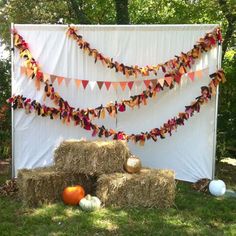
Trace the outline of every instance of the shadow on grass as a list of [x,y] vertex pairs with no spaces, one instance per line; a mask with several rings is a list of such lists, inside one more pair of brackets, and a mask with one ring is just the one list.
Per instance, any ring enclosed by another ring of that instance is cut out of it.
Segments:
[[23,208],[20,202],[7,198],[0,198],[0,214],[1,218],[0,229],[1,235],[82,235],[220,235],[236,233],[236,227],[235,223],[236,215],[236,199],[226,198],[215,198],[207,194],[197,193],[192,191],[189,184],[183,183],[178,183],[177,188],[176,207],[168,209],[149,209],[139,208],[129,209],[105,208],[95,212],[83,212],[77,207],[69,207],[60,203],[33,209]]

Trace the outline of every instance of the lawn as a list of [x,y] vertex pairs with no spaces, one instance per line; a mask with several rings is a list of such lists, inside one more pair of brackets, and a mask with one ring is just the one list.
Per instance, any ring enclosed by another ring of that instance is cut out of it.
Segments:
[[[77,207],[69,207],[59,203],[40,207],[35,209],[23,207],[21,203],[15,198],[5,197],[0,198],[0,236],[29,235],[35,235],[39,236],[44,235],[216,235],[236,235],[236,198],[228,197],[215,198],[209,195],[193,191],[189,183],[177,182],[177,191],[175,205],[169,209],[130,209],[104,208],[95,212],[83,212]],[[224,179],[231,188],[236,189],[235,175],[236,167],[221,164],[218,173],[219,176],[224,175]],[[5,175],[1,175],[0,180],[3,183]],[[226,172],[227,168],[230,170]]]

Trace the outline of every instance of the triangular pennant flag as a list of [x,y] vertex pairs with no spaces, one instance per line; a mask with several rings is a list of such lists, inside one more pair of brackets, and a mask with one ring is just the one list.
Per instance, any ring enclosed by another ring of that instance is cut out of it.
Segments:
[[65,77],[58,77],[60,76],[56,77],[58,82],[58,84],[59,86],[62,82],[64,78]]
[[135,81],[135,84],[137,88],[141,86],[142,82],[143,81]]
[[193,81],[194,81],[195,73],[193,72],[189,72],[188,75],[189,78]]
[[88,80],[82,80],[82,84],[84,88],[85,90],[89,82]]
[[181,80],[181,75],[175,75],[174,78],[175,81],[179,84]]
[[172,77],[165,77],[165,80],[169,87],[171,86],[173,79]]
[[162,86],[160,87],[163,87],[165,80],[165,78],[162,78],[158,79],[158,83]]
[[154,87],[155,87],[157,83],[157,79],[152,79],[151,82],[153,86]]
[[56,81],[56,76],[54,75],[50,75],[51,83],[54,83],[55,79]]
[[75,82],[78,88],[79,89],[81,82],[81,80],[75,80]]
[[92,90],[93,90],[96,84],[96,81],[89,81],[89,85],[91,89]]
[[122,89],[124,92],[127,82],[119,82]]
[[112,84],[115,90],[117,90],[119,82],[112,82]]
[[97,81],[97,84],[100,90],[101,90],[102,87],[104,83],[103,81]]
[[71,78],[65,78],[65,81],[67,88],[71,80]]
[[27,68],[26,71],[27,76],[30,77],[32,76],[34,71],[31,69]]
[[202,75],[202,70],[199,70],[195,72],[195,76],[199,78],[200,79],[202,79],[203,73]]
[[107,81],[104,82],[107,89],[108,91],[111,85],[111,82]]
[[128,86],[131,91],[132,88],[134,83],[135,82],[131,81],[129,83],[128,81]]
[[45,82],[50,80],[50,75],[46,73],[44,73],[43,76],[43,81]]
[[20,73],[22,74],[26,74],[26,68],[22,66],[20,69]]
[[147,88],[148,88],[149,85],[151,81],[149,80],[145,80],[143,81]]

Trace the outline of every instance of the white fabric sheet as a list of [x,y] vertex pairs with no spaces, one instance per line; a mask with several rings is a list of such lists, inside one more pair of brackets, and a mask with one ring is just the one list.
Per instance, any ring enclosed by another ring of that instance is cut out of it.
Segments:
[[[141,26],[86,26],[80,25],[79,29],[85,40],[91,43],[91,47],[99,49],[102,53],[128,65],[136,64],[141,66],[152,65],[166,61],[181,53],[190,50],[199,38],[204,36],[206,32],[211,31],[216,25],[163,25]],[[212,172],[214,163],[213,146],[215,131],[215,97],[209,103],[201,108],[201,112],[188,120],[184,126],[179,128],[172,136],[157,142],[147,141],[144,147],[129,143],[130,150],[142,159],[143,166],[158,168],[166,168],[175,170],[177,179],[193,182],[201,178],[212,178]],[[67,26],[57,25],[17,25],[15,27],[28,43],[33,56],[39,63],[43,72],[60,76],[95,81],[99,80],[108,81],[128,81],[123,75],[103,66],[99,61],[95,65],[93,58],[88,56],[81,51],[73,40],[66,35]],[[193,69],[198,70],[207,68],[202,79],[197,79],[193,82],[184,77],[181,84],[171,91],[167,88],[162,92],[157,94],[157,99],[148,99],[148,105],[118,114],[116,119],[108,117],[104,120],[94,120],[94,123],[103,124],[108,128],[112,128],[130,133],[137,133],[159,127],[166,121],[185,109],[185,105],[189,105],[194,98],[200,95],[200,86],[208,85],[209,79],[208,74],[215,72],[217,68],[217,47],[208,53],[194,65]],[[15,176],[19,168],[31,168],[53,164],[53,150],[63,139],[74,138],[83,138],[91,139],[91,133],[73,125],[63,125],[59,120],[55,121],[33,115],[26,115],[23,110],[16,110],[13,117],[14,167]],[[94,88],[88,86],[85,91],[82,86],[78,89],[72,79],[67,88],[64,80],[59,87],[55,81],[54,87],[73,107],[95,107],[118,99],[127,98],[132,94],[138,94],[146,87],[142,86],[134,86],[131,92],[128,87],[123,92],[119,87],[116,92],[112,87],[108,92],[104,85],[100,92],[96,84]],[[36,91],[33,81],[20,74],[20,67],[24,60],[19,58],[19,52],[15,49],[14,60],[14,76],[12,80],[13,92],[43,102],[43,85],[40,91]],[[164,75],[159,72],[157,77]],[[52,105],[48,100],[46,105]],[[141,77],[140,80],[146,79]]]

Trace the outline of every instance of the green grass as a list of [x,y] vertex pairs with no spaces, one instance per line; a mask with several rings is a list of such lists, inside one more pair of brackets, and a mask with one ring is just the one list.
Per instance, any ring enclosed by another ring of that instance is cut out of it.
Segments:
[[[225,197],[217,198],[210,195],[196,192],[191,189],[191,185],[187,183],[177,182],[175,206],[169,209],[150,209],[140,208],[130,209],[104,208],[95,212],[83,212],[77,207],[70,207],[66,206],[62,203],[47,205],[34,209],[24,207],[17,199],[8,197],[0,197],[0,236],[26,236],[30,235],[34,236],[55,235],[115,235],[182,235],[215,235],[236,235],[236,198],[227,198]],[[236,189],[236,168],[225,164],[220,164],[217,173],[226,183],[231,189]],[[0,174],[0,185],[7,179],[6,174]]]
[[158,209],[127,209],[105,208],[95,212],[83,212],[77,207],[69,207],[59,203],[33,209],[23,207],[16,199],[3,197],[0,198],[0,236],[29,235],[35,235],[39,236],[44,235],[236,235],[236,198],[216,198],[206,194],[199,193],[192,191],[190,185],[185,183],[177,183],[177,194],[174,208],[162,210]]

